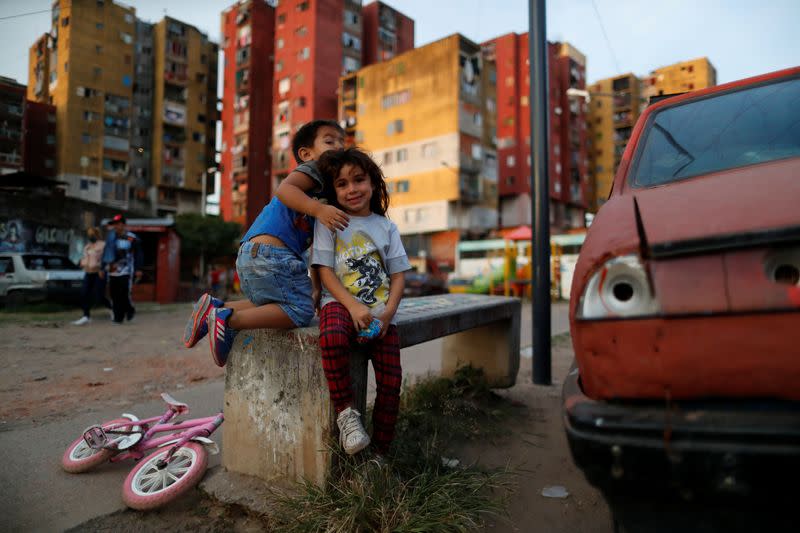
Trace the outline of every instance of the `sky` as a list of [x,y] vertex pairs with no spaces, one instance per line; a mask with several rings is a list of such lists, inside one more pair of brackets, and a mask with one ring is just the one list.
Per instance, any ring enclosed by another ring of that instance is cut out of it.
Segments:
[[[706,55],[717,69],[718,84],[784,68],[800,65],[800,38],[797,34],[797,24],[800,19],[800,0],[549,0],[547,4],[547,39],[569,42],[587,56],[587,77],[590,82],[628,72],[643,76],[655,68]],[[528,23],[528,0],[387,0],[388,4],[415,19],[417,47],[458,32],[479,43],[510,32],[526,32]],[[0,0],[0,74],[27,84],[28,49],[39,35],[50,29],[49,10],[52,0]],[[220,12],[233,2],[224,0],[131,0],[123,3],[134,6],[140,18],[154,23],[166,14],[196,26],[213,40],[219,42]],[[37,11],[45,12],[7,19],[3,18]]]

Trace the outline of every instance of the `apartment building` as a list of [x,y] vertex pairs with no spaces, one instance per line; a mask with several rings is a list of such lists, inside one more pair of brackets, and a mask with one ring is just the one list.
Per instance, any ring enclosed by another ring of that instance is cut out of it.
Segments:
[[414,48],[415,24],[413,20],[385,3],[376,1],[362,7],[362,32],[363,42],[361,63],[365,66],[375,63],[389,60],[398,55]]
[[187,212],[199,212],[201,208],[201,193],[204,189],[202,181],[210,179],[207,170],[215,165],[216,123],[218,118],[217,103],[217,44],[209,41],[206,35],[193,26],[166,16],[153,27],[154,62],[153,87],[152,157],[151,165],[153,184],[157,189],[157,210],[160,215]]
[[0,77],[0,174],[5,174],[23,171],[23,120],[26,97],[26,86],[21,84],[10,78]]
[[[583,226],[591,190],[588,175],[588,163],[586,114],[588,110],[585,101],[569,97],[567,89],[586,89],[586,57],[568,43],[548,42],[549,92],[549,137],[550,221],[553,233]],[[531,171],[530,82],[528,54],[528,34],[510,33],[493,39],[483,44],[484,53],[496,61],[497,79],[497,99],[496,103],[499,206],[499,223],[503,228],[531,223]]]
[[301,125],[313,119],[336,119],[338,79],[341,75],[358,70],[361,66],[362,45],[361,0],[284,0],[276,7],[274,84],[273,89],[273,188],[296,164],[291,153],[291,138]]
[[67,183],[66,193],[71,196],[123,208],[127,207],[132,85],[133,81],[133,46],[135,26],[135,10],[109,1],[84,2],[57,0],[52,4],[51,30],[30,48],[30,62],[29,99],[56,106],[56,176]]
[[216,111],[216,63],[217,47],[195,28],[168,17],[154,25],[137,20],[134,9],[108,0],[83,1],[57,0],[52,4],[51,31],[34,42],[29,54],[29,99],[56,107],[57,178],[67,182],[66,195],[155,216],[199,210],[202,175],[209,164],[213,164]]
[[651,71],[649,75],[643,78],[644,88],[644,93],[646,97],[667,95],[686,92],[716,86],[716,70],[706,56],[701,58],[680,62]]
[[590,98],[589,107],[589,153],[592,188],[589,211],[596,212],[608,198],[617,168],[633,128],[644,106],[641,81],[632,72],[622,75],[597,81],[589,87]]
[[424,249],[438,262],[454,262],[454,245],[462,238],[483,236],[497,225],[497,157],[494,143],[495,105],[495,64],[484,56],[479,45],[460,35],[455,34],[382,63],[374,64],[342,78],[340,92],[340,114],[351,140],[372,153],[386,175],[391,198],[389,216],[397,224],[409,255],[416,255]]
[[275,9],[263,0],[248,0],[237,3],[223,12],[221,18],[221,33],[223,37],[224,77],[222,116],[222,133],[220,214],[225,220],[234,221],[246,226],[251,224],[272,196],[270,175],[273,108],[273,81],[275,33]]

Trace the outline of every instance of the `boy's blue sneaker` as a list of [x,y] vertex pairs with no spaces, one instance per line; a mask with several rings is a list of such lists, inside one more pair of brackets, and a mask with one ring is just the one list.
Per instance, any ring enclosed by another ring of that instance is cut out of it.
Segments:
[[186,326],[183,341],[186,347],[190,348],[196,345],[208,332],[207,321],[208,312],[213,308],[221,308],[224,304],[223,300],[212,297],[209,293],[204,293],[195,304],[190,318]]
[[213,308],[208,312],[207,321],[212,356],[215,362],[218,366],[223,367],[226,363],[235,338],[238,332],[227,325],[227,321],[232,314],[233,310],[228,308]]

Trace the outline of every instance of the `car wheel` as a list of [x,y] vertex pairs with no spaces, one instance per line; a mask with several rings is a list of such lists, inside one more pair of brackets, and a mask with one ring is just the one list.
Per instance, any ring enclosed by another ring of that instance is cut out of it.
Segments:
[[6,307],[11,310],[15,310],[19,307],[24,304],[26,300],[25,293],[20,290],[16,290],[12,291],[9,291],[6,296],[5,303]]

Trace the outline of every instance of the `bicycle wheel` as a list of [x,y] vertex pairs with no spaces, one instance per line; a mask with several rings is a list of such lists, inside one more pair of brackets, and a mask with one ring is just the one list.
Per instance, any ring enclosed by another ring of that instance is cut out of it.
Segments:
[[[67,448],[62,457],[61,464],[63,469],[70,473],[80,473],[85,472],[101,464],[110,458],[114,453],[114,451],[105,449],[96,450],[88,446],[82,436],[70,444]],[[113,424],[117,424],[123,422],[131,422],[127,419],[121,418],[102,423],[102,428],[107,428]],[[127,430],[132,426],[130,424],[122,427]]]
[[179,497],[195,486],[203,476],[207,467],[208,455],[203,445],[195,442],[188,442],[176,451],[173,455],[172,461],[163,468],[159,468],[158,462],[166,456],[169,447],[158,450],[141,461],[128,475],[123,486],[123,501],[131,508],[139,510],[150,510],[161,506]]

